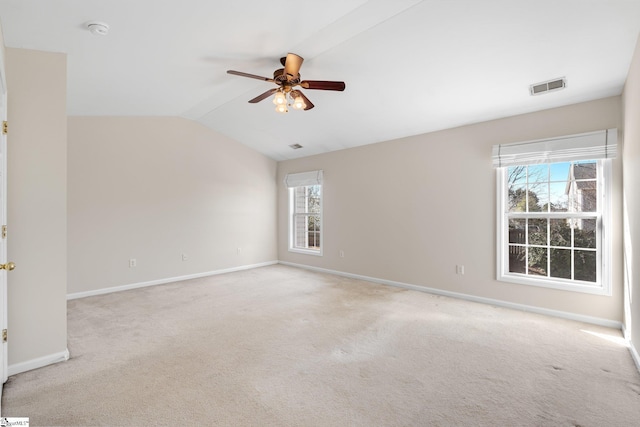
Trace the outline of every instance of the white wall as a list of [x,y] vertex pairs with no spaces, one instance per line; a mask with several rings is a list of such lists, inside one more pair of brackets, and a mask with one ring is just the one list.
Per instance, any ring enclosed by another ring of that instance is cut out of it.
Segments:
[[631,340],[636,349],[640,349],[640,38],[639,38],[623,93],[624,139],[623,155],[624,167],[624,191],[625,209],[624,214],[626,226],[625,233],[625,264],[627,287],[627,294],[625,324],[627,331],[631,336]]
[[[69,279],[68,292],[72,294],[273,261],[277,261],[276,232],[276,162],[195,122],[175,117],[68,117],[68,177]],[[137,267],[129,268],[129,258],[137,259]],[[188,261],[182,261],[182,252],[188,254]]]
[[67,221],[67,131],[66,108],[66,56],[61,54],[6,48],[6,63],[8,98],[8,119],[10,130],[8,136],[8,256],[18,267],[8,275],[8,328],[9,332],[8,361],[10,366],[61,353],[66,351]]
[[[279,208],[279,260],[499,300],[617,321],[622,321],[621,206],[621,160],[614,160],[614,209],[613,296],[597,296],[501,282],[496,281],[496,173],[491,164],[491,149],[494,144],[529,140],[620,127],[621,113],[620,96],[605,99],[371,145],[293,160],[280,162],[278,168]],[[320,257],[289,252],[287,248],[288,213],[287,192],[282,182],[286,173],[306,171],[324,169],[324,256]],[[465,265],[465,275],[455,275],[456,264]],[[339,257],[339,250],[344,250],[344,258]]]

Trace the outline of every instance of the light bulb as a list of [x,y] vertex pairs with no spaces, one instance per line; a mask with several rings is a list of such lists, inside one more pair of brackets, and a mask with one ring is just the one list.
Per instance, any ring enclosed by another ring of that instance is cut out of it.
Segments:
[[306,108],[306,104],[303,99],[300,95],[298,95],[294,98],[293,107],[294,109],[301,110],[305,108]]
[[278,91],[275,96],[273,100],[273,103],[277,105],[286,105],[286,98],[283,92],[279,91]]
[[287,113],[288,111],[286,104],[278,104],[275,110],[280,113]]

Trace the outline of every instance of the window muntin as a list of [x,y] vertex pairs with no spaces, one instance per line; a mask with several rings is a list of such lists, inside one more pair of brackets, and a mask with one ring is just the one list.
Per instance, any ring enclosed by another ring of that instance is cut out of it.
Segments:
[[313,185],[293,187],[289,188],[290,200],[290,235],[289,250],[291,251],[322,255],[322,249],[321,243],[322,239],[322,185]]
[[499,208],[502,213],[499,219],[499,280],[594,293],[609,293],[608,277],[604,261],[609,244],[604,240],[608,211],[605,201],[605,184],[610,160],[582,160],[580,161],[508,166],[499,168]]

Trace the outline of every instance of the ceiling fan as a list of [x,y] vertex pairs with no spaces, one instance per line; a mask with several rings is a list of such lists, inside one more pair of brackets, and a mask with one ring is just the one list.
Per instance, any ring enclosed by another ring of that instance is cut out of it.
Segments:
[[298,55],[293,53],[288,53],[286,57],[283,57],[279,60],[284,68],[280,68],[274,71],[273,78],[264,77],[256,75],[233,70],[227,70],[228,74],[251,78],[274,83],[279,87],[271,89],[248,101],[250,103],[257,103],[265,99],[275,93],[273,101],[276,106],[276,111],[283,113],[288,112],[287,105],[299,110],[311,110],[315,105],[298,89],[294,89],[298,86],[305,89],[322,90],[343,91],[346,86],[344,82],[338,81],[301,80],[299,72],[304,59]]

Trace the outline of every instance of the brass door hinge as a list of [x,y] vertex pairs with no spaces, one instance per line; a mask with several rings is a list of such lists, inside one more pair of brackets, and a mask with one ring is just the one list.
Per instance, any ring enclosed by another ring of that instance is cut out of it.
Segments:
[[7,329],[3,329],[2,332],[2,342],[5,343],[7,342],[8,338],[8,334]]
[[2,239],[6,239],[7,237],[7,225],[2,225],[1,232],[1,237]]
[[2,132],[3,134],[7,134],[8,132],[8,123],[7,121],[3,121],[2,124]]

